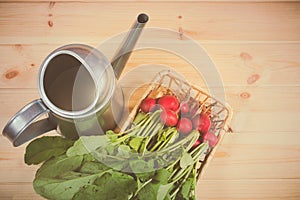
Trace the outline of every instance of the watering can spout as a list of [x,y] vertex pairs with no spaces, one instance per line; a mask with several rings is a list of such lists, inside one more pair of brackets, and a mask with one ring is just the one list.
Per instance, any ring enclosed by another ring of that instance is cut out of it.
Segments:
[[136,42],[137,44],[138,39],[141,34],[143,28],[147,22],[149,18],[146,14],[143,13],[138,15],[137,19],[133,25],[132,26],[126,37],[124,38],[123,42],[117,51],[112,60],[111,64],[117,79],[119,78],[130,56],[133,49],[134,49]]

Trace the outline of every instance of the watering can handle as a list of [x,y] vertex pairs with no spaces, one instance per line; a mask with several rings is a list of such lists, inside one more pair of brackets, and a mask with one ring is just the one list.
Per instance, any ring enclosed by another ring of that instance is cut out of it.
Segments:
[[[7,137],[11,141],[15,147],[20,145],[42,134],[50,131],[56,129],[57,125],[54,118],[51,114],[49,109],[45,106],[41,99],[38,99],[31,102],[22,108],[7,124],[3,130],[3,135]],[[37,120],[43,115],[48,114],[48,117],[43,119]]]
[[127,35],[123,41],[122,45],[120,47],[113,58],[111,64],[114,70],[117,80],[120,76],[125,66],[138,39],[141,34],[142,30],[149,18],[146,14],[142,13],[143,14],[139,14],[136,21],[132,26],[130,30]]

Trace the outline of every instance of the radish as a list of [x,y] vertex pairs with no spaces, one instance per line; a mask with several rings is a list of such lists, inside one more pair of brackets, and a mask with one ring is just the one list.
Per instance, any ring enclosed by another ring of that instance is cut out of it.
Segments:
[[191,120],[187,118],[182,118],[178,121],[177,125],[177,129],[179,133],[186,134],[190,133],[193,127]]
[[193,120],[193,125],[195,129],[202,133],[206,133],[209,129],[211,125],[211,123],[210,119],[208,115],[204,113],[199,114],[194,117]]
[[218,142],[218,138],[214,133],[208,132],[203,135],[203,140],[208,142],[210,144],[208,145],[212,147],[216,146],[217,142]]
[[169,109],[175,111],[177,111],[179,107],[180,104],[178,100],[175,96],[170,95],[166,95],[159,98],[158,103],[160,105],[165,109]]
[[178,115],[173,110],[167,109],[163,109],[162,113],[160,115],[160,121],[167,126],[175,126],[177,124],[178,120]]
[[189,103],[185,102],[181,104],[180,108],[181,114],[183,114],[184,115],[189,114],[190,109],[188,104]]
[[147,113],[152,109],[154,108],[156,104],[156,100],[152,98],[145,98],[141,103],[140,107],[142,111],[142,112]]

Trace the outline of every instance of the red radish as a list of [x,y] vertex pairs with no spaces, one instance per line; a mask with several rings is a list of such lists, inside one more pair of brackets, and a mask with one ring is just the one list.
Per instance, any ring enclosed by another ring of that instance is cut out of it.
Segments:
[[161,96],[163,97],[159,98],[158,103],[160,105],[165,109],[169,109],[175,111],[177,111],[179,107],[180,104],[178,100],[175,96],[169,95],[165,95],[167,96]]
[[188,114],[190,110],[189,106],[187,102],[185,102],[181,104],[180,108],[181,114]]
[[209,146],[213,147],[216,146],[217,142],[218,142],[218,138],[214,133],[208,132],[203,135],[203,139],[204,141],[208,141],[209,145]]
[[179,133],[186,134],[190,133],[193,127],[191,120],[187,118],[182,118],[178,121],[177,125],[177,129]]
[[208,115],[204,113],[199,114],[194,117],[193,120],[193,124],[195,129],[202,133],[206,133],[209,129],[211,125],[211,123],[210,119]]
[[167,126],[175,126],[177,124],[178,120],[178,115],[172,110],[168,109],[164,109],[160,115],[160,118],[161,122]]
[[197,147],[200,143],[201,145],[201,141],[198,139],[193,145],[193,147]]
[[142,111],[142,112],[147,113],[156,105],[156,103],[155,99],[151,98],[145,98],[141,103],[140,107]]

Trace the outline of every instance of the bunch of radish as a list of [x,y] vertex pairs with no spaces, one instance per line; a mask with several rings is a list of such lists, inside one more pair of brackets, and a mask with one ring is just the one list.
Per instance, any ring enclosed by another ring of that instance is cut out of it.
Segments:
[[197,130],[201,135],[194,145],[196,147],[204,141],[208,142],[211,147],[214,147],[218,141],[218,137],[210,130],[211,126],[211,120],[209,115],[203,112],[197,114],[197,110],[200,106],[200,103],[196,108],[190,105],[190,102],[180,102],[176,96],[172,95],[165,95],[155,99],[150,97],[146,97],[141,103],[140,108],[143,113],[153,112],[159,109],[163,110],[160,115],[160,120],[165,126],[170,127],[176,127],[179,133],[183,135],[187,135],[193,130]]

